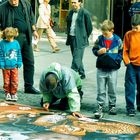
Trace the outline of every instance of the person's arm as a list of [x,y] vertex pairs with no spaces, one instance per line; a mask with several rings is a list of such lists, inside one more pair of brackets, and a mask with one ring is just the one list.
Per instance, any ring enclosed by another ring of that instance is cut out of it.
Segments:
[[43,72],[40,78],[39,85],[40,93],[41,91],[43,102],[42,100],[43,106],[47,111],[49,107],[49,105],[52,101],[53,95],[53,93],[48,92],[48,91],[45,84],[45,78],[46,72]]
[[115,60],[118,64],[120,64],[122,60],[122,57],[123,50],[122,46],[123,48],[122,41],[120,38],[118,41],[118,54]]
[[35,25],[32,25],[32,29],[34,38],[35,40],[38,39],[39,39],[39,34],[38,36],[37,30]]
[[21,48],[18,42],[16,42],[17,44],[17,52],[18,50],[17,55],[17,66],[19,69],[22,65],[22,61]]
[[53,95],[54,94],[45,92],[41,94],[43,94],[43,98],[42,96],[43,100],[43,108],[48,111],[50,104],[52,101]]
[[88,38],[92,32],[93,29],[92,22],[90,15],[88,11],[86,11],[84,17],[85,21],[85,25]]
[[130,43],[129,39],[130,40],[128,36],[128,33],[126,33],[124,37],[123,44],[123,60],[126,66],[127,65],[130,63],[129,54],[129,41]]
[[100,54],[99,50],[102,48],[99,44],[99,39],[100,41],[99,37],[100,38],[99,36],[97,40],[96,40],[92,49],[92,51],[95,56],[99,56]]
[[33,12],[32,7],[30,3],[26,1],[27,3],[26,4],[29,15],[30,25],[31,23],[31,29],[35,40],[39,38],[39,36],[36,29],[36,25],[35,16]]
[[67,98],[68,96],[68,102],[70,110],[73,116],[82,117],[83,117],[81,113],[80,112],[80,96],[77,90],[77,88],[74,89],[69,93],[68,94]]
[[4,57],[5,59],[4,54],[4,53],[2,49],[3,47],[2,41],[0,41],[0,65],[1,69],[4,69],[5,65]]

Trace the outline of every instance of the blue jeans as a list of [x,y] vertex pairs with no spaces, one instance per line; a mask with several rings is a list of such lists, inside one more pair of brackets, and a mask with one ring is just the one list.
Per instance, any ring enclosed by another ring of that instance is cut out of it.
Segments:
[[139,67],[135,66],[134,66],[131,64],[129,64],[126,69],[125,78],[125,91],[126,107],[127,111],[134,110],[135,110],[135,105],[134,105],[136,96],[136,92],[137,90],[137,106],[140,106],[140,99],[139,101],[138,97],[140,97],[140,65]]

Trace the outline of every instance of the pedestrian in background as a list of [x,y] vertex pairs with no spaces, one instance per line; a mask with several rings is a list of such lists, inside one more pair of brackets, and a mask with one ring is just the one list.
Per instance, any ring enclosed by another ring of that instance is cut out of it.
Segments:
[[16,38],[18,41],[20,45],[21,49],[23,63],[23,67],[24,85],[24,92],[27,93],[35,94],[39,94],[39,91],[37,90],[33,87],[34,81],[34,59],[32,47],[32,32],[34,37],[34,38],[38,38],[38,35],[35,26],[35,22],[34,17],[31,6],[28,0],[8,0],[8,1],[1,5],[0,6],[0,29],[3,30],[7,27],[11,27],[18,28],[19,34]]
[[39,83],[41,93],[43,94],[43,98],[41,102],[41,104],[46,110],[50,109],[48,108],[53,105],[56,101],[60,99],[60,105],[62,110],[70,109],[70,111],[74,117],[75,116],[82,117],[82,116],[80,113],[81,100],[83,95],[82,89],[82,85],[80,77],[78,73],[77,73],[73,70],[69,68],[62,66],[58,63],[52,63],[42,74],[40,80],[40,85]]
[[[125,81],[125,93],[126,105],[127,115],[131,116],[135,116],[136,113],[135,108],[135,101],[136,95],[137,97],[136,103],[137,105],[137,110],[140,111],[140,14],[134,14],[131,20],[132,30],[131,30],[127,32],[126,33],[124,37],[123,48],[123,59],[126,66]],[[137,92],[137,95],[136,94]]]
[[6,98],[6,100],[11,101],[17,101],[18,99],[17,95],[18,83],[18,67],[19,69],[22,65],[22,59],[20,46],[17,40],[16,40],[13,38],[18,36],[18,32],[17,28],[9,27],[7,27],[3,32],[3,39],[4,40],[0,41],[0,68],[2,69],[3,75],[4,86],[3,86]]
[[129,11],[128,11],[130,16],[133,16],[135,14],[140,14],[140,0],[135,0],[137,1],[133,3],[129,9]]
[[40,39],[44,30],[45,30],[45,32],[52,48],[52,52],[55,53],[59,51],[61,50],[57,47],[57,46],[55,38],[56,38],[56,35],[51,26],[51,8],[50,3],[49,5],[50,0],[40,0],[39,11],[39,15],[36,26],[37,26],[37,31],[39,35],[39,40],[36,41],[36,44],[33,44],[33,47],[34,51],[39,51],[38,44],[38,42]]
[[82,63],[85,47],[87,47],[89,44],[88,39],[92,31],[92,23],[90,15],[88,11],[82,7],[81,6],[82,0],[71,0],[72,6],[72,10],[70,10],[70,11],[67,18],[67,38],[66,45],[70,45],[71,52],[72,56],[72,63],[71,68],[77,72],[81,75],[81,79],[85,79],[86,75],[85,74],[84,66],[83,65],[83,61]]
[[114,31],[114,24],[113,22],[109,20],[105,20],[102,24],[101,27],[102,35],[99,36],[94,45],[92,50],[95,56],[97,56],[96,64],[97,70],[97,96],[96,100],[97,100],[98,107],[95,113],[95,117],[98,118],[102,117],[103,113],[103,110],[105,106],[106,100],[106,95],[107,93],[108,97],[109,115],[115,115],[117,114],[116,107],[116,93],[117,79],[118,69],[120,68],[122,59],[122,41],[120,37],[113,33]]

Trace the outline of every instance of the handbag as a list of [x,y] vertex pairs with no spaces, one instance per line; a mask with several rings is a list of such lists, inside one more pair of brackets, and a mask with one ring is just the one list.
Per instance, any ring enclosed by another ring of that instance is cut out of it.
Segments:
[[54,27],[54,23],[51,17],[50,20],[50,26],[53,27]]

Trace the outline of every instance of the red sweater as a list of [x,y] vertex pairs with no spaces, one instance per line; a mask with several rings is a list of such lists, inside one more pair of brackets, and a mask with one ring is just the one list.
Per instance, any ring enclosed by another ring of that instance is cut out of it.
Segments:
[[126,65],[130,63],[134,64],[132,65],[140,66],[140,32],[131,30],[132,31],[128,31],[125,35],[124,37],[123,48],[123,58],[124,62]]

